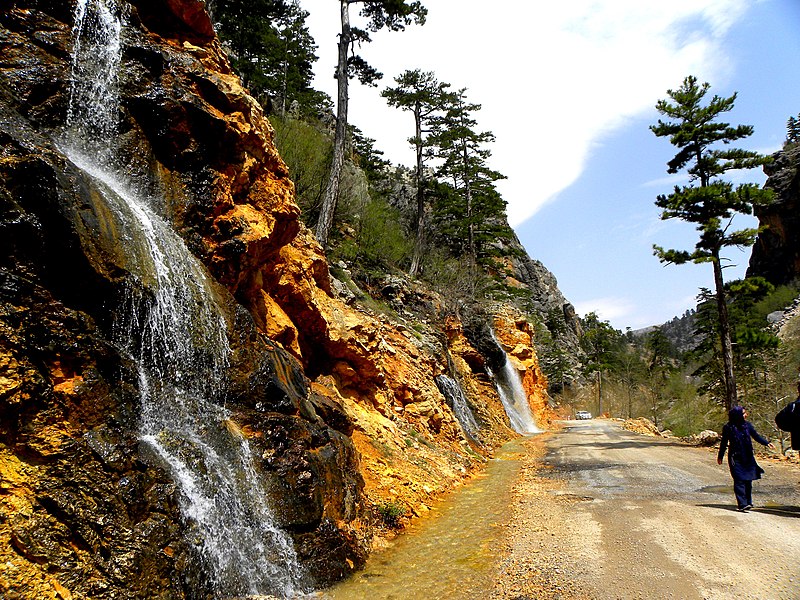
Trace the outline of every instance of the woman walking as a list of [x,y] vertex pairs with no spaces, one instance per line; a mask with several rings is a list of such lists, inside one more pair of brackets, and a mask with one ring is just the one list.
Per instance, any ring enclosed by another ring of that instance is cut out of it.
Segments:
[[756,463],[751,438],[763,445],[774,449],[773,444],[759,434],[751,423],[747,421],[747,412],[742,406],[735,406],[729,412],[729,422],[723,426],[720,447],[717,459],[718,464],[722,464],[722,460],[728,447],[728,463],[734,482],[734,491],[739,511],[746,512],[753,508],[752,497],[752,481],[760,478],[764,470]]

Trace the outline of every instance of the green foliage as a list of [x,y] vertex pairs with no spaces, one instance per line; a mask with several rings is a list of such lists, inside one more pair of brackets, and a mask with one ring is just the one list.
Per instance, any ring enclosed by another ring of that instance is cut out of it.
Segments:
[[302,210],[304,222],[310,227],[316,222],[329,170],[332,147],[330,139],[316,127],[308,122],[288,117],[271,116],[270,121],[275,131],[275,143],[281,156],[288,166],[290,176],[295,184],[295,190],[298,204]]
[[490,278],[484,273],[474,269],[470,261],[462,257],[455,257],[446,248],[438,247],[433,247],[428,250],[423,258],[422,278],[440,295],[445,303],[445,312],[452,314],[459,314],[463,307],[471,305],[487,297],[491,282]]
[[[780,340],[767,329],[767,315],[774,311],[783,309],[794,300],[797,290],[787,286],[776,288],[762,278],[757,277],[729,282],[726,286],[731,332],[734,343],[734,365],[737,378],[751,389],[755,372],[763,372],[774,353],[779,349]],[[709,290],[703,290],[696,316],[696,332],[702,341],[693,352],[691,357],[699,364],[695,373],[703,377],[703,391],[719,397],[723,383],[722,362],[718,336],[718,322],[716,318],[715,301]],[[743,400],[748,395],[745,390]]]
[[608,321],[601,321],[596,313],[590,312],[581,321],[584,334],[580,341],[582,347],[587,357],[585,368],[586,374],[607,370],[615,364],[618,353],[623,348],[623,340],[621,332],[613,328]]
[[375,506],[376,513],[383,525],[392,529],[396,529],[400,527],[402,518],[406,515],[406,509],[400,502],[388,500],[380,503]]
[[324,93],[312,89],[313,65],[317,58],[315,52],[317,47],[305,23],[309,13],[301,9],[297,0],[215,0],[213,12],[219,34],[229,52],[232,65],[252,94],[266,104],[265,97],[271,99],[280,114],[285,114],[294,101],[302,114],[312,115],[330,106],[330,101]]
[[398,86],[386,88],[381,94],[387,101],[389,105],[411,112],[414,122],[414,136],[408,139],[415,151],[416,161],[414,176],[416,191],[416,216],[414,220],[416,232],[414,252],[410,269],[410,276],[417,276],[424,251],[426,238],[425,234],[428,178],[426,167],[427,160],[435,155],[435,149],[430,140],[445,109],[450,85],[438,81],[432,72],[423,72],[416,70],[404,72],[394,79]]
[[489,168],[487,162],[491,154],[487,145],[495,140],[492,132],[475,132],[477,124],[474,114],[481,109],[480,105],[467,102],[465,88],[457,92],[446,94],[444,98],[446,104],[444,114],[437,121],[429,140],[439,164],[436,175],[442,179],[432,194],[435,198],[433,214],[434,229],[455,255],[467,255],[476,263],[491,264],[492,248],[498,239],[512,240],[513,234],[505,224],[505,203],[493,184],[506,176]]
[[381,181],[386,178],[386,168],[391,164],[382,157],[384,153],[375,147],[375,140],[365,136],[361,130],[354,126],[350,126],[350,137],[352,149],[352,156],[354,164],[363,171],[370,183]]
[[790,116],[787,122],[787,135],[786,142],[790,144],[794,144],[800,142],[800,113],[797,118],[793,116]]
[[575,360],[557,341],[566,335],[568,327],[563,310],[551,309],[544,315],[543,320],[536,320],[535,336],[537,353],[541,367],[548,380],[548,390],[552,393],[562,393],[565,388],[573,383]]
[[657,328],[646,335],[645,342],[645,349],[649,355],[647,367],[650,372],[656,369],[666,369],[671,365],[676,353],[674,348],[661,328]]
[[[759,230],[751,229],[729,231],[730,221],[736,213],[751,214],[754,206],[768,204],[772,199],[772,192],[751,184],[734,185],[716,178],[731,170],[755,168],[763,165],[770,159],[756,152],[727,147],[731,142],[750,136],[753,131],[752,126],[740,125],[733,127],[716,119],[733,108],[736,93],[726,99],[715,95],[704,106],[703,101],[710,87],[708,83],[698,85],[696,77],[688,76],[678,90],[668,90],[668,94],[674,103],[661,99],[656,106],[658,111],[673,121],[659,121],[649,128],[659,137],[669,136],[670,142],[680,150],[668,163],[668,173],[676,173],[685,168],[691,182],[699,182],[699,186],[675,186],[673,194],[657,196],[656,205],[662,209],[661,219],[677,218],[696,225],[700,235],[694,251],[668,250],[655,246],[655,253],[663,262],[681,264],[690,261],[697,262],[718,261],[720,249],[729,246],[751,246]],[[726,149],[717,149],[716,144],[724,144]]]
[[558,345],[552,337],[541,336],[537,338],[537,351],[541,367],[547,378],[549,391],[555,393],[563,391],[572,381],[572,377],[574,365],[568,352]]
[[389,205],[383,200],[370,197],[351,220],[354,234],[346,238],[332,250],[332,257],[358,264],[363,269],[375,269],[385,272],[406,264],[411,253],[412,243],[402,225],[402,220],[397,210]]
[[395,78],[396,87],[388,87],[381,92],[381,96],[385,98],[390,106],[411,112],[414,118],[415,126],[415,135],[409,139],[409,143],[415,148],[427,146],[426,139],[431,132],[439,115],[446,107],[447,95],[451,84],[437,81],[434,72],[425,72],[418,70],[407,70]]
[[623,388],[627,402],[627,409],[625,414],[628,418],[632,418],[634,414],[634,402],[642,382],[647,372],[647,364],[644,357],[633,344],[626,344],[618,351],[614,366],[614,373],[621,384]]
[[360,14],[369,20],[368,28],[372,31],[377,31],[384,28],[394,31],[403,31],[405,27],[414,23],[424,25],[428,11],[419,1],[395,0],[363,0],[363,6]]
[[683,372],[675,370],[664,380],[662,398],[666,399],[661,405],[658,420],[663,429],[670,429],[674,435],[681,437],[692,435],[707,429],[719,431],[724,421],[723,415],[717,407],[698,394],[695,386],[691,380],[687,380]]

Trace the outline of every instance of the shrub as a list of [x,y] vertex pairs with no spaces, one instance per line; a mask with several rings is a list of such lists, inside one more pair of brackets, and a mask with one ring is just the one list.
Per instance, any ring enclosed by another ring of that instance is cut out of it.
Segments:
[[396,529],[400,527],[402,517],[404,517],[406,513],[405,507],[397,501],[390,501],[385,501],[375,506],[376,513],[383,524],[387,527],[392,529]]
[[297,202],[303,212],[302,219],[307,226],[312,227],[318,219],[320,205],[326,188],[332,154],[332,140],[320,130],[307,122],[294,119],[290,117],[283,118],[272,115],[269,120],[275,131],[275,143],[281,156],[289,169],[290,177],[295,184]]
[[412,240],[403,227],[397,210],[389,206],[381,199],[368,198],[361,207],[349,207],[354,213],[352,219],[353,231],[352,238],[341,241],[333,251],[336,257],[360,265],[362,269],[378,268],[382,274],[389,268],[401,266],[408,262],[412,249]]

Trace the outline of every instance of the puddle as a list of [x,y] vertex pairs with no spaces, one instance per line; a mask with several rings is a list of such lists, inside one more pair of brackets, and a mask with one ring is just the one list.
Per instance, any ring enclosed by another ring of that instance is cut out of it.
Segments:
[[548,492],[554,496],[567,500],[575,502],[591,502],[595,500],[594,496],[583,495],[579,495],[572,493],[559,490],[552,490]]
[[733,493],[733,487],[730,485],[719,485],[715,486],[708,486],[700,488],[697,491],[701,492],[723,494],[729,494]]
[[483,476],[477,477],[432,511],[432,516],[426,517],[392,542],[389,547],[372,555],[365,568],[346,581],[321,592],[321,597],[327,600],[391,599],[414,600],[436,600],[489,597],[495,577],[496,563],[501,546],[503,530],[499,526],[509,518],[509,508],[512,502],[511,491],[519,472],[524,451],[518,439],[505,445],[487,465]]

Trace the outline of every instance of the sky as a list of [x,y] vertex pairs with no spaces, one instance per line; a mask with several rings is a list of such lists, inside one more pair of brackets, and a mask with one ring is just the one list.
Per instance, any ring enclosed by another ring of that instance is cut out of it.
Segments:
[[[379,94],[404,70],[432,71],[438,80],[466,90],[467,99],[483,107],[476,115],[479,129],[495,134],[489,166],[508,177],[496,185],[508,204],[509,221],[531,257],[542,262],[557,278],[560,290],[582,316],[592,311],[621,331],[663,323],[695,306],[699,289],[714,287],[711,265],[664,265],[653,255],[652,246],[692,250],[697,236],[692,225],[674,220],[662,221],[654,200],[687,180],[666,174],[666,164],[676,153],[667,138],[656,138],[648,128],[660,118],[654,106],[690,74],[711,85],[709,96],[738,94],[734,109],[723,117],[728,123],[753,125],[756,133],[736,146],[771,154],[780,148],[785,138],[787,117],[800,114],[800,0],[571,0],[567,2],[523,2],[509,0],[421,0],[428,10],[427,23],[398,32],[378,31],[358,52],[385,76],[377,87],[366,87],[353,80],[350,87],[349,119],[395,164],[414,165],[414,152],[406,140],[414,134],[411,114],[388,106]],[[299,0],[309,14],[307,25],[318,46],[314,86],[336,98],[334,74],[340,3],[332,0]],[[725,280],[744,277],[751,250],[727,252]],[[766,176],[760,170],[730,175],[733,181],[763,183]],[[755,218],[742,216],[733,221],[736,228],[755,226]],[[351,24],[364,26],[355,3],[351,7]]]

